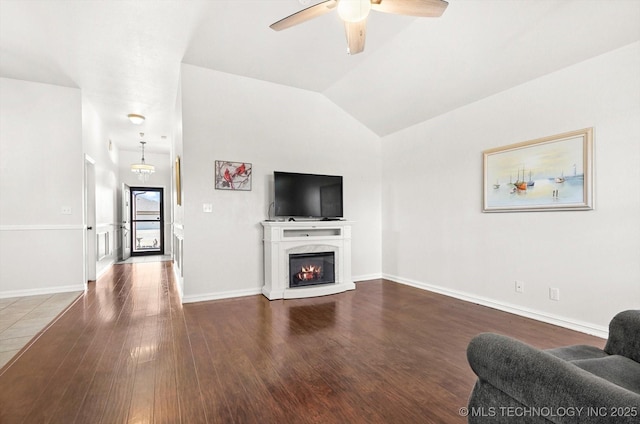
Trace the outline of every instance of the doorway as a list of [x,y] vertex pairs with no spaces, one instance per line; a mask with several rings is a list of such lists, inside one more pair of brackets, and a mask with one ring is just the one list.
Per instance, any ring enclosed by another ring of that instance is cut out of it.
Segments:
[[86,230],[84,236],[84,282],[86,290],[88,282],[96,281],[97,275],[96,217],[96,197],[95,174],[95,161],[87,155],[85,155],[84,172],[84,225]]
[[164,239],[163,188],[135,187],[129,187],[130,196],[129,203],[130,207],[131,241],[131,256],[156,255],[164,255]]

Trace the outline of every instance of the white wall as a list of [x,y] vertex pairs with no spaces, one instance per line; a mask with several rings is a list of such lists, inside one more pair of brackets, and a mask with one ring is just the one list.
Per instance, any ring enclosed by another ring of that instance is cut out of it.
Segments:
[[[141,151],[119,150],[119,189],[118,202],[120,202],[122,182],[132,187],[142,187],[163,188],[164,204],[164,253],[168,255],[171,254],[171,232],[172,210],[172,166],[169,153],[151,153],[145,149],[145,163],[155,165],[155,171],[149,178],[147,182],[143,182],[138,179],[137,175],[131,172],[131,164],[140,162],[141,158]],[[121,221],[121,208],[119,204],[118,209],[118,216]]]
[[[640,117],[640,43],[634,44],[543,77],[384,138],[382,142],[382,190],[383,274],[389,278],[595,333],[603,332],[612,316],[623,309],[640,308]],[[481,213],[482,171],[482,150],[588,127],[595,127],[596,211],[485,214]],[[560,301],[549,301],[549,287],[560,288]],[[525,281],[525,293],[515,293],[514,280]]]
[[[177,285],[178,293],[182,299],[184,292],[183,266],[184,218],[184,198],[183,181],[180,188],[176,187],[175,180],[176,168],[175,170],[176,158],[180,158],[181,167],[183,162],[183,140],[182,117],[182,97],[181,84],[179,84],[176,97],[172,144],[172,155],[174,178],[172,202],[173,208],[173,231],[172,248],[174,271],[175,280]],[[181,201],[180,205],[177,204],[177,189],[180,189]],[[182,180],[182,171],[179,171]]]
[[[119,172],[118,167],[118,150],[114,143],[110,143],[108,135],[104,127],[102,119],[92,105],[83,97],[82,107],[83,123],[83,142],[85,154],[95,161],[94,167],[95,171],[96,215],[96,229],[95,234],[100,237],[100,242],[104,241],[104,233],[108,234],[109,248],[104,257],[98,259],[96,272],[98,277],[107,270],[118,258],[118,250],[120,242],[119,204],[117,196]],[[95,239],[90,241],[96,243]]]
[[[268,218],[268,205],[272,201],[273,170],[344,175],[345,217],[356,222],[353,227],[352,266],[354,279],[380,276],[380,139],[320,94],[187,65],[183,65],[181,78],[183,126],[184,252],[184,301],[191,301],[245,294],[259,293],[264,280],[263,274],[262,221]],[[248,192],[214,190],[214,160],[244,161],[253,164],[252,190]],[[203,203],[213,203],[213,213],[203,213]]]
[[[10,79],[0,77],[0,297],[5,297],[83,289],[83,182],[82,109],[80,90],[76,89]],[[72,214],[62,214],[62,207],[69,207]]]

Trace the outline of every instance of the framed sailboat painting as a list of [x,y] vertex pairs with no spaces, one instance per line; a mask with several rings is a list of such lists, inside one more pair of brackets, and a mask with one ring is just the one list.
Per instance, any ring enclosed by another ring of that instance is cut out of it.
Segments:
[[555,211],[560,210],[593,210],[593,127],[579,130],[487,150],[483,152],[483,212]]

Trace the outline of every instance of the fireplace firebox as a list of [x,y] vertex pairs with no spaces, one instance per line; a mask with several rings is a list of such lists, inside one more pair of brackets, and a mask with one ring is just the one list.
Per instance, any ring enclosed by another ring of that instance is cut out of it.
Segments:
[[289,287],[292,288],[316,285],[335,283],[335,252],[318,252],[314,253],[289,254]]

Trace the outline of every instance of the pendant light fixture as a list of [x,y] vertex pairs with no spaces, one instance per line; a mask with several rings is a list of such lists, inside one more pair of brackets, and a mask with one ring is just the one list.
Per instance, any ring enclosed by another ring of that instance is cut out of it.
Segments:
[[[141,160],[140,163],[136,163],[131,165],[131,171],[137,174],[139,179],[144,182],[146,182],[151,174],[155,172],[155,166],[148,164],[146,164],[144,154],[144,150],[146,142],[144,141],[140,141],[142,152]],[[145,134],[140,133],[142,137]]]

